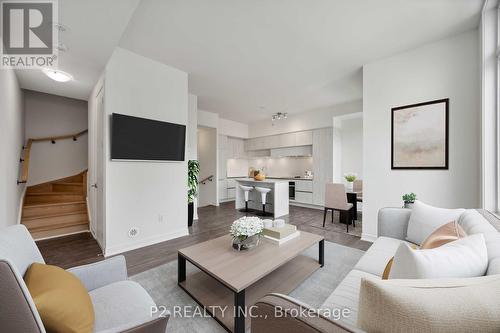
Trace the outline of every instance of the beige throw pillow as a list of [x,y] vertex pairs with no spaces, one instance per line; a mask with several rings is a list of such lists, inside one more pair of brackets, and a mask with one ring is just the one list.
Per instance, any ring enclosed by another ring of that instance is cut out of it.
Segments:
[[358,327],[367,332],[436,332],[445,333],[468,332],[498,332],[500,327],[500,299],[500,275],[461,279],[392,280],[364,279],[361,282],[358,313]]
[[467,236],[467,235],[463,229],[456,221],[452,221],[438,228],[422,242],[420,249],[433,249],[448,243]]
[[450,222],[458,220],[461,215],[466,210],[462,209],[449,209],[434,207],[417,200],[413,206],[408,225],[406,240],[418,245],[421,245],[426,238],[434,231],[441,226]]

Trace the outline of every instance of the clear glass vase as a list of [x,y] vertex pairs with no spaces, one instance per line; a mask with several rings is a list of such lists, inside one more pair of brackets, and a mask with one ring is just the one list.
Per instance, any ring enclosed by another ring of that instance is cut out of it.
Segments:
[[234,237],[232,241],[232,247],[237,250],[240,251],[252,249],[258,245],[260,237],[260,235],[254,235],[241,240],[239,237]]

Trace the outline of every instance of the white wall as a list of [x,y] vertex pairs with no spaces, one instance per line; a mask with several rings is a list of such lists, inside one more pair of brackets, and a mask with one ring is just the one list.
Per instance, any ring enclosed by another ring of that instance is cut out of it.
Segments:
[[300,131],[305,130],[309,130],[328,127],[332,127],[332,118],[336,116],[358,112],[362,112],[362,100],[351,102],[313,110],[310,110],[300,113],[288,115],[287,120],[275,121],[273,127],[270,117],[268,119],[249,124],[249,137],[251,138]]
[[341,164],[340,171],[340,177],[342,178],[345,173],[351,172],[356,173],[359,179],[363,179],[363,120],[361,116],[353,118],[343,119],[341,124],[340,133]]
[[198,109],[197,122],[198,126],[201,126],[214,128],[218,128],[219,120],[219,115],[215,113],[210,112]]
[[198,127],[198,160],[200,164],[200,173],[199,180],[201,180],[212,175],[214,176],[213,181],[208,181],[204,184],[199,184],[199,189],[198,204],[200,208],[208,205],[217,205],[218,201],[217,195],[218,191],[217,172],[217,132],[215,128],[205,127]]
[[[78,133],[88,128],[88,106],[86,101],[26,90],[24,94],[26,119],[25,120],[25,139],[34,138],[56,136]],[[88,168],[88,134],[79,137],[76,142],[70,139],[60,140],[53,144],[49,141],[33,143],[31,155],[28,185],[34,185],[74,175],[79,173]]]
[[480,42],[481,87],[481,135],[482,133],[481,142],[481,164],[482,168],[481,177],[481,207],[494,212],[499,212],[499,192],[500,188],[499,184],[498,149],[499,149],[497,136],[499,131],[497,114],[499,105],[498,64],[498,55],[497,55],[499,40],[498,0],[485,1],[480,26]]
[[242,123],[221,118],[219,118],[218,129],[218,134],[223,135],[245,139],[248,138],[249,126],[246,124]]
[[[188,147],[186,152],[187,156],[187,160],[198,160],[197,149],[197,129],[198,115],[197,100],[197,96],[189,93],[188,108],[188,116],[187,139],[187,147]],[[198,205],[198,200],[199,199],[195,198],[194,203],[194,210],[193,219],[196,220],[198,219],[197,209]]]
[[19,161],[24,141],[24,118],[23,95],[14,72],[9,69],[0,69],[0,150],[2,154],[0,161],[0,228],[16,224],[18,220],[19,211],[22,194],[24,189],[24,185],[17,185],[16,182],[19,178],[20,172],[20,165]]
[[[105,252],[106,256],[182,236],[188,235],[187,220],[187,162],[130,162],[110,160],[110,116],[112,112],[187,125],[188,119],[188,78],[186,73],[120,48],[116,48],[105,69],[105,112],[107,116],[105,127],[106,155],[106,247]],[[139,234],[131,239],[127,233],[131,227],[139,228]]]
[[[441,207],[478,207],[479,201],[480,167],[480,139],[478,31],[475,30],[384,59],[364,66],[363,71],[364,154],[364,184],[363,237],[367,239],[377,236],[377,213],[380,208],[388,206],[401,206],[401,195],[407,192],[415,192],[420,200]],[[433,100],[441,98],[450,98],[449,123],[449,170],[391,170],[391,107]]]
[[188,108],[188,117],[187,140],[187,148],[186,155],[188,160],[197,160],[197,137],[198,117],[197,100],[197,96],[189,93]]

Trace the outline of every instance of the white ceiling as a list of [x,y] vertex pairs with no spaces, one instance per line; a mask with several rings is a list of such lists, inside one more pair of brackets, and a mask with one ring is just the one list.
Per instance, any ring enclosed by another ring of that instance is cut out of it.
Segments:
[[75,75],[76,81],[69,84],[55,83],[37,71],[18,71],[22,87],[66,96],[86,99],[118,41],[120,46],[180,69],[189,73],[189,91],[198,96],[199,108],[219,113],[221,117],[246,123],[268,117],[275,112],[297,112],[362,98],[362,65],[408,49],[477,27],[483,0],[218,0],[142,0],[136,8],[138,0],[59,0],[61,22],[72,29],[61,38],[69,47],[69,52],[62,54],[60,59],[61,69]]
[[87,100],[93,87],[96,83],[114,49],[118,44],[122,34],[140,0],[58,0],[59,23],[69,27],[68,31],[59,33],[59,41],[68,47],[68,52],[59,52],[58,68],[72,74],[75,80],[67,83],[62,83],[51,80],[39,70],[17,70],[16,73],[22,88],[75,98]]
[[362,98],[362,77],[361,68],[363,64],[451,35],[477,27],[483,0],[251,0],[149,0],[140,3],[120,42],[120,46],[188,72],[190,92],[198,96],[199,108],[218,113],[224,118],[245,122],[252,122],[279,111],[292,113]]

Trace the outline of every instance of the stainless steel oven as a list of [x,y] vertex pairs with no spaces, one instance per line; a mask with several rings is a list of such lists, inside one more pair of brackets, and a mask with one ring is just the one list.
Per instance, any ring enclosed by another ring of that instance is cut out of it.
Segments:
[[295,181],[290,181],[289,184],[289,198],[290,200],[294,200],[295,198]]

